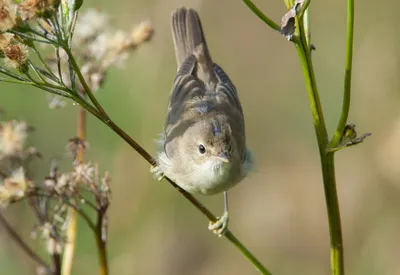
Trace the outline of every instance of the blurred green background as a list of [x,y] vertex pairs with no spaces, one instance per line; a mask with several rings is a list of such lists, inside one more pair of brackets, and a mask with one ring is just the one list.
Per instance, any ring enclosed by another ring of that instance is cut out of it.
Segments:
[[[124,30],[147,18],[154,23],[155,35],[152,41],[137,50],[122,69],[111,70],[104,86],[97,94],[99,100],[115,121],[154,155],[154,142],[163,125],[166,105],[176,68],[169,26],[170,11],[183,5],[197,9],[200,13],[214,60],[226,70],[238,88],[246,117],[248,145],[252,148],[256,162],[255,170],[244,182],[230,191],[230,227],[240,240],[275,274],[329,274],[329,233],[317,146],[302,75],[295,48],[281,36],[268,28],[240,1],[187,0],[109,1],[84,1],[83,9],[94,7],[107,12],[115,25]],[[353,89],[350,121],[356,123],[358,132],[373,132],[365,143],[339,152],[336,158],[337,181],[341,210],[347,274],[400,274],[400,168],[400,130],[399,55],[398,1],[388,0],[379,3],[375,1],[356,1]],[[251,265],[226,239],[214,237],[207,229],[208,221],[175,190],[165,182],[155,182],[149,172],[149,165],[114,133],[94,118],[89,117],[87,135],[90,146],[86,159],[99,163],[101,170],[111,171],[113,192],[109,228],[109,258],[111,274],[181,275],[258,274]],[[49,110],[44,92],[30,88],[2,84],[0,88],[0,105],[6,112],[5,119],[22,119],[37,128],[28,141],[45,156],[32,165],[36,181],[47,175],[52,158],[61,158],[63,171],[71,170],[70,160],[62,158],[68,138],[75,136],[76,107],[71,104],[60,110]],[[346,15],[346,1],[312,1],[311,6],[311,20],[312,40],[317,49],[313,53],[318,85],[329,132],[333,132],[340,114],[343,85]],[[35,274],[35,266],[5,234],[0,234],[0,274]],[[81,220],[73,274],[97,274],[97,256],[94,238]],[[8,217],[25,239],[29,239],[33,218],[22,204],[8,209]],[[283,1],[257,1],[260,8],[278,23],[286,10]],[[222,195],[198,198],[217,215],[223,212]],[[31,242],[39,250],[40,244]]]

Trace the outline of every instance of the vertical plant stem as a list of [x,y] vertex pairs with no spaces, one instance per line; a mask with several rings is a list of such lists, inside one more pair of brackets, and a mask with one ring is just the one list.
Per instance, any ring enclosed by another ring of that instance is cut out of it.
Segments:
[[[78,214],[77,214],[76,210],[70,207],[68,211],[68,217],[69,223],[67,229],[66,239],[67,239],[64,250],[62,272],[63,275],[70,275],[72,270],[73,261],[75,250],[77,231],[77,218]],[[86,110],[79,106],[77,113],[77,137],[83,140],[85,139],[86,123]],[[78,149],[76,157],[76,161],[78,165],[84,163],[84,149],[81,145]]]
[[300,39],[296,46],[303,72],[311,111],[319,149],[324,188],[328,218],[330,235],[331,275],[340,275],[344,274],[343,245],[340,214],[336,185],[334,161],[334,154],[328,153],[329,143],[328,136],[324,120],[314,73],[310,50],[307,41],[306,35],[304,28],[304,23],[301,19],[298,23]]
[[351,87],[352,67],[353,45],[354,21],[354,0],[348,0],[347,7],[347,27],[346,48],[345,67],[344,88],[344,92],[342,108],[341,116],[336,130],[330,144],[330,148],[334,148],[338,146],[344,130],[347,123],[350,107],[351,95]]
[[104,230],[105,230],[104,225],[105,211],[106,213],[107,208],[103,209],[103,208],[99,210],[97,223],[96,228],[96,242],[98,249],[99,259],[100,263],[100,267],[99,274],[102,275],[107,275],[108,273],[108,263],[107,259],[106,242],[106,238]]

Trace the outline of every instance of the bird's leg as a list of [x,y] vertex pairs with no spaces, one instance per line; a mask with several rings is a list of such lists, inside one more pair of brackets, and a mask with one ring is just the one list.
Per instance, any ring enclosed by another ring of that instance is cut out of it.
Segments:
[[209,225],[209,230],[220,237],[223,236],[226,231],[228,227],[229,218],[228,209],[228,200],[227,193],[225,190],[224,195],[224,212],[222,216],[215,222],[210,222]]

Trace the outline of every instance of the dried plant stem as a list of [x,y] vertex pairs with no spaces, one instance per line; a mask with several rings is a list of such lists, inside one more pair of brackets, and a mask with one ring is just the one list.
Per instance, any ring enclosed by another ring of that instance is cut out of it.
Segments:
[[[77,214],[76,210],[70,207],[68,211],[67,218],[69,222],[66,235],[66,242],[63,255],[62,274],[65,275],[70,275],[72,270],[73,261],[75,250],[77,231],[77,218],[78,214]],[[77,113],[77,137],[83,140],[85,139],[86,123],[86,110],[79,106]],[[84,151],[83,147],[79,147],[77,152],[76,159],[77,164],[82,164],[84,161]]]
[[[117,125],[108,115],[93,94],[89,86],[86,82],[74,57],[71,51],[67,46],[64,49],[75,72],[84,89],[86,94],[94,105],[95,109],[81,100],[76,102],[104,123],[116,133],[124,140],[145,159],[152,165],[156,165],[157,163],[155,159],[141,146]],[[224,235],[231,243],[235,245],[238,249],[253,265],[261,274],[267,275],[271,274],[265,267],[234,235],[231,231],[227,230]],[[191,195],[177,185],[169,178],[165,177],[166,180],[175,188],[191,203],[211,221],[213,222],[217,221],[216,216],[212,214],[209,210]],[[100,263],[104,254],[100,254]]]
[[51,270],[47,263],[43,260],[25,243],[20,236],[7,221],[1,212],[0,213],[0,223],[1,223],[3,227],[13,240],[21,247],[23,251],[41,267],[45,268],[51,274]]
[[104,221],[105,213],[107,209],[102,209],[98,210],[98,218],[96,228],[96,242],[98,250],[100,265],[99,275],[107,275],[108,273],[108,265],[106,249],[106,237],[104,232],[105,228],[104,225]]

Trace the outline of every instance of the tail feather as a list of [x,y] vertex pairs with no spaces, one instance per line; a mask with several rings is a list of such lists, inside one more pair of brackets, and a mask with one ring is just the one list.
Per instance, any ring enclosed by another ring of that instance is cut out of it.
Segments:
[[195,10],[182,7],[173,12],[172,16],[171,25],[177,63],[179,68],[187,57],[192,54],[197,58],[197,76],[206,83],[210,82],[215,84],[216,78],[213,69],[213,63],[206,42],[203,30],[199,16]]

